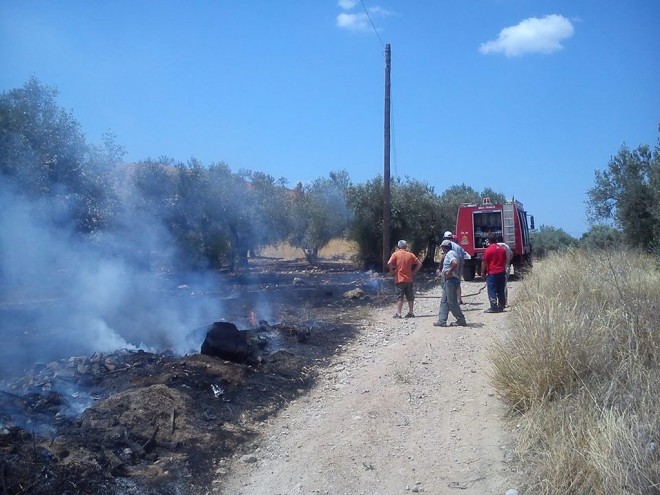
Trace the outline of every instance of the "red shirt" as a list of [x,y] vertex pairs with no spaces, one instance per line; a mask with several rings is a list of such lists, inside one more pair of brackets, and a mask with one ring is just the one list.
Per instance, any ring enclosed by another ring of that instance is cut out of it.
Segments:
[[416,265],[421,266],[421,263],[415,255],[408,251],[401,249],[399,249],[392,254],[387,264],[388,266],[393,268],[394,270],[395,283],[408,282],[413,282],[413,274],[414,276],[413,267]]
[[507,253],[504,248],[496,244],[491,244],[485,251],[483,256],[482,263],[486,264],[487,274],[491,274],[504,273],[506,270]]

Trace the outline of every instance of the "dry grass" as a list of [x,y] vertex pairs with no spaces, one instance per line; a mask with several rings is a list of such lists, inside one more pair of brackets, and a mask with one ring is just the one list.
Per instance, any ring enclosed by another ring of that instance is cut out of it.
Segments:
[[412,383],[411,375],[409,370],[403,370],[396,368],[393,374],[394,380],[396,384],[406,384],[408,385]]
[[604,254],[597,258],[577,250],[545,260],[525,282],[513,312],[511,330],[499,338],[492,349],[493,383],[510,408],[520,428],[519,448],[521,456],[533,465],[532,494],[660,494],[660,335],[660,274],[654,267],[653,259],[640,255],[615,256]]
[[[319,259],[323,260],[338,261],[351,261],[357,252],[357,248],[354,242],[343,239],[334,239],[326,246],[319,251]],[[281,243],[277,245],[270,246],[260,249],[259,254],[266,257],[273,258],[278,258],[288,260],[305,260],[304,254],[300,248],[296,248],[286,243]]]

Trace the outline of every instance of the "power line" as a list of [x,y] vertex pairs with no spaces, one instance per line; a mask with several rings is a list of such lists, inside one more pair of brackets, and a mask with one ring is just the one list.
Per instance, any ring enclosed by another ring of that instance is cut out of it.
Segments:
[[363,0],[359,0],[370,22],[373,29],[381,44],[384,49],[385,45],[382,40],[379,34],[365,5],[364,4]]
[[[380,36],[376,27],[365,5],[363,0],[360,0],[360,2],[366,15],[369,20],[374,31],[380,42],[382,47],[385,48],[385,44]],[[396,150],[396,142],[397,141],[393,140],[394,156],[394,169],[395,176],[398,175],[398,162]],[[391,107],[394,106],[390,102]]]

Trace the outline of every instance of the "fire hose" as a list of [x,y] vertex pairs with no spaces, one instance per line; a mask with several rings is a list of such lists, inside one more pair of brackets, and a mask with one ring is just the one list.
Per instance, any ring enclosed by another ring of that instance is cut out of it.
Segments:
[[[466,294],[462,294],[462,297],[467,297],[479,295],[486,287],[485,283],[477,292]],[[416,298],[441,298],[441,296],[416,296]]]

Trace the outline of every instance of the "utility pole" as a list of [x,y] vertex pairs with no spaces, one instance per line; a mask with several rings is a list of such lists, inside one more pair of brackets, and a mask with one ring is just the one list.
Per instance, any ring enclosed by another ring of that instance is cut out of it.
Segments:
[[385,48],[385,97],[384,120],[384,179],[383,202],[383,271],[385,274],[388,270],[387,265],[390,255],[391,204],[390,175],[390,109],[391,105],[390,98],[391,47],[389,43]]

